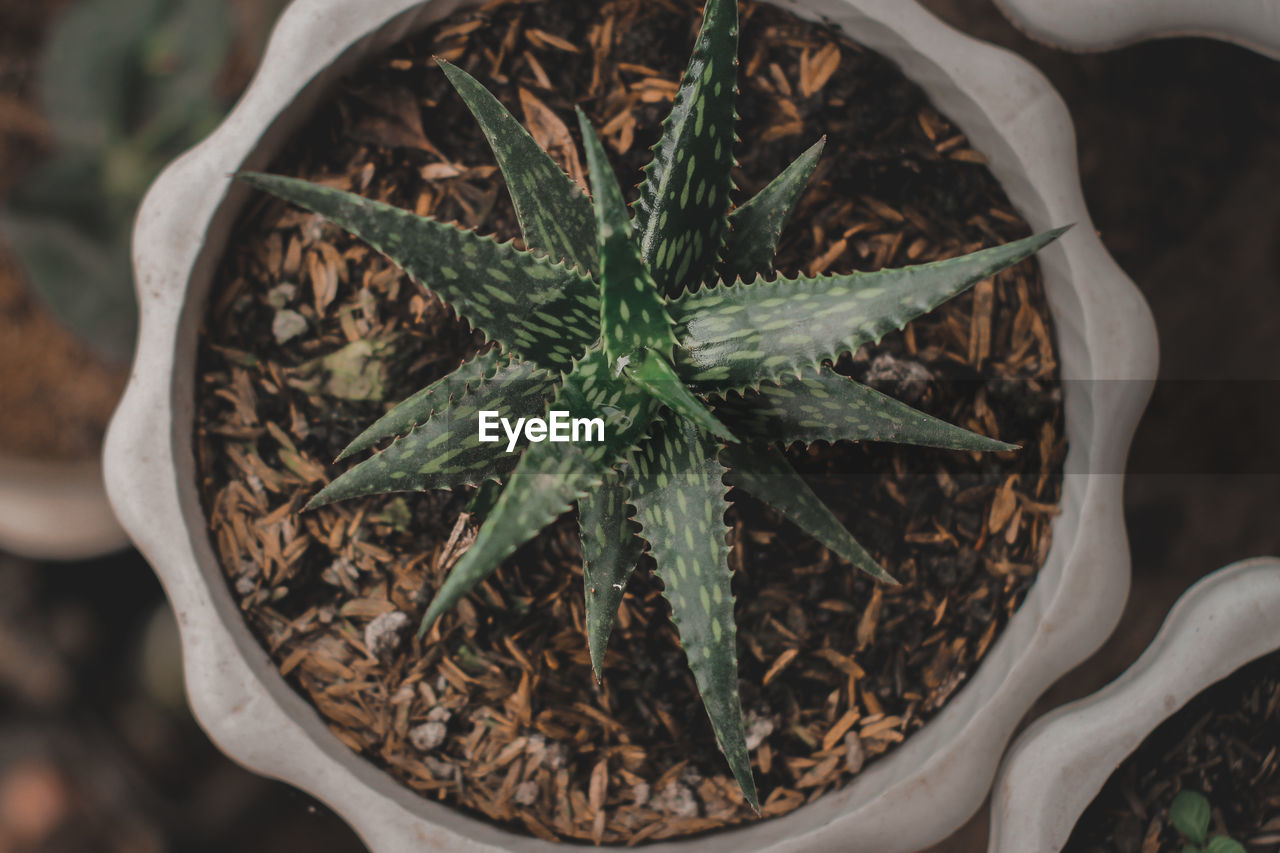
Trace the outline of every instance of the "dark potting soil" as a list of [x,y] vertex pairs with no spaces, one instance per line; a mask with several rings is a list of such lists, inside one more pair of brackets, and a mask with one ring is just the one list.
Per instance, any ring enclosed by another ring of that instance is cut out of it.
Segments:
[[1169,823],[1169,807],[1180,790],[1200,792],[1212,804],[1213,816],[1209,836],[1224,834],[1244,844],[1251,853],[1277,853],[1280,849],[1280,654],[1273,653],[1252,663],[1200,693],[1153,732],[1115,772],[1079,820],[1066,849],[1070,853],[1178,853],[1186,842]]
[[[381,256],[319,218],[263,197],[244,213],[209,300],[198,374],[197,462],[211,538],[245,617],[291,684],[314,703],[336,737],[416,791],[541,837],[630,842],[701,832],[753,819],[716,747],[655,578],[644,563],[630,584],[599,688],[591,676],[583,627],[582,572],[572,516],[545,530],[418,642],[410,636],[426,602],[476,533],[464,491],[373,498],[299,513],[310,496],[344,467],[325,464],[380,413],[478,351],[479,338]],[[789,450],[821,496],[903,586],[879,587],[768,510],[740,496],[730,514],[743,700],[765,816],[778,816],[843,785],[926,723],[967,679],[1024,597],[1048,551],[1065,449],[1056,356],[1038,266],[1029,261],[841,362],[838,368],[950,421],[1023,445],[1021,452],[985,455],[846,443]],[[495,91],[575,177],[582,173],[572,106],[580,103],[603,134],[624,185],[637,181],[692,45],[700,13],[688,2],[629,0],[592,4],[499,0],[401,43],[348,79],[273,165],[273,171],[303,176],[508,238],[518,235],[514,215],[485,140],[431,57],[456,61]],[[824,133],[827,153],[780,249],[779,270],[817,274],[928,261],[1007,241],[1029,232],[968,142],[892,64],[834,33],[765,5],[743,4],[738,184],[745,199]]]

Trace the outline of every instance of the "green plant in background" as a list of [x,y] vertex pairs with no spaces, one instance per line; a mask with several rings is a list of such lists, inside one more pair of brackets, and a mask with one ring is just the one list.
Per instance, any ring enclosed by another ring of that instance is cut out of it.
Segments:
[[217,96],[215,83],[225,67],[234,36],[229,7],[220,0],[81,0],[60,16],[43,55],[39,72],[39,96],[54,137],[55,153],[15,188],[3,212],[2,231],[34,287],[67,325],[107,356],[123,360],[131,353],[136,321],[129,248],[134,213],[148,185],[166,163],[211,131],[227,105]]
[[1196,791],[1183,790],[1175,798],[1169,807],[1169,822],[1183,837],[1187,842],[1182,849],[1183,853],[1247,853],[1242,844],[1224,835],[1216,835],[1211,840],[1207,838],[1212,815],[1211,805],[1204,795]]
[[[629,212],[598,136],[579,112],[592,186],[592,199],[575,185],[486,89],[459,68],[440,63],[485,132],[504,173],[529,251],[345,192],[286,177],[244,174],[246,182],[330,218],[391,258],[497,345],[393,409],[345,449],[343,458],[395,437],[390,446],[347,471],[315,497],[310,507],[367,494],[477,486],[488,511],[475,539],[428,605],[422,632],[541,529],[577,504],[583,555],[588,643],[597,679],[619,603],[646,542],[654,558],[681,642],[722,751],[751,807],[758,808],[739,702],[733,602],[724,517],[728,487],[738,487],[776,508],[834,552],[881,581],[894,583],[793,469],[776,444],[800,441],[883,440],[973,451],[1017,449],[925,415],[834,372],[828,362],[910,321],[1056,239],[1055,231],[947,261],[873,273],[790,278],[773,276],[772,260],[783,227],[816,166],[822,143],[810,149],[753,199],[731,211],[737,63],[737,0],[709,0],[693,54],[633,209]],[[604,440],[596,443],[531,442],[520,455],[478,438],[478,413],[495,410],[511,420],[544,416],[550,410],[606,421]]]

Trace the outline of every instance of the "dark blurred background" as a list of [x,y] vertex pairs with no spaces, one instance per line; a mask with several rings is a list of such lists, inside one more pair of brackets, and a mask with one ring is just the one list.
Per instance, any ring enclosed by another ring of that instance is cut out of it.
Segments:
[[[1101,55],[1072,55],[1036,44],[1013,29],[987,0],[923,0],[926,6],[957,28],[1016,51],[1041,69],[1062,93],[1076,122],[1082,180],[1094,221],[1109,249],[1142,289],[1155,314],[1161,337],[1161,383],[1135,439],[1126,494],[1135,582],[1122,625],[1103,650],[1048,691],[1032,716],[1093,691],[1117,676],[1143,651],[1178,595],[1203,575],[1239,558],[1280,552],[1280,439],[1274,426],[1280,413],[1280,100],[1280,64],[1237,47],[1194,38],[1152,42]],[[157,581],[136,552],[83,563],[41,563],[0,552],[0,851],[361,851],[361,843],[327,809],[290,788],[249,774],[222,757],[194,724],[182,700],[175,631]],[[85,442],[48,440],[59,424],[90,433],[105,416],[124,376],[124,367],[78,342],[28,288],[20,267],[0,245],[0,454],[85,454]],[[35,81],[41,48],[60,15],[81,1],[0,0],[0,198],[55,155],[54,133],[40,107]],[[246,83],[271,15],[261,3],[228,0],[233,39],[214,86],[226,102]],[[985,851],[986,811],[935,851]]]

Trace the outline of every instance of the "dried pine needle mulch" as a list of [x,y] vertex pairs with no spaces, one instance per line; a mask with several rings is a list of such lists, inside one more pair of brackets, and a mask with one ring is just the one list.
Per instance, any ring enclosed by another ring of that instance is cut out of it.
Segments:
[[[546,530],[419,642],[410,635],[430,595],[475,535],[463,494],[432,493],[354,501],[302,515],[298,509],[339,468],[325,463],[382,411],[476,352],[477,338],[382,257],[316,217],[264,199],[245,214],[210,298],[198,376],[198,458],[211,538],[246,618],[290,682],[319,708],[335,736],[415,790],[540,837],[630,843],[702,832],[752,819],[717,750],[654,577],[642,564],[622,608],[602,687],[593,685],[584,637],[582,579],[572,517]],[[1049,548],[1065,450],[1055,351],[1037,267],[1026,262],[839,367],[937,415],[1025,446],[1020,453],[981,456],[883,445],[794,448],[790,453],[855,533],[904,584],[900,589],[878,588],[764,508],[742,500],[730,514],[744,704],[765,816],[778,816],[841,786],[924,724],[965,681],[1022,600]],[[308,177],[509,238],[518,233],[502,180],[477,129],[430,57],[459,61],[494,90],[575,175],[581,175],[571,105],[581,103],[606,136],[619,175],[639,175],[692,43],[699,13],[686,1],[619,0],[601,5],[501,0],[402,43],[350,79],[275,164],[274,170]],[[745,198],[823,133],[828,153],[780,251],[780,270],[820,273],[926,261],[1006,241],[1028,232],[966,140],[891,63],[769,6],[744,5],[739,185]]]
[[1209,835],[1228,834],[1255,853],[1280,852],[1280,653],[1273,653],[1251,663],[1200,693],[1150,735],[1117,769],[1081,817],[1065,849],[1071,853],[1169,853],[1183,850],[1185,841],[1169,824],[1168,809],[1179,790],[1199,791],[1209,800],[1214,812]]

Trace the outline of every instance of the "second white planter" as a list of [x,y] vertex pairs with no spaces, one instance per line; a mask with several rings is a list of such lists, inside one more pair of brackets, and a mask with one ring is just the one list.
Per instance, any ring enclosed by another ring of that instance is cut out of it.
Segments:
[[[907,0],[807,0],[779,4],[805,17],[829,20],[866,46],[891,58],[966,132],[1033,230],[1075,222],[1075,230],[1040,255],[1062,360],[1069,451],[1062,505],[1047,562],[1026,601],[970,681],[930,724],[848,786],[786,817],[725,832],[715,843],[736,850],[911,852],[947,836],[981,805],[1013,728],[1047,686],[1095,650],[1115,626],[1127,594],[1129,562],[1121,509],[1123,458],[1156,372],[1155,335],[1147,305],[1100,245],[1081,198],[1071,123],[1062,102],[1044,79],[1021,59],[958,34]],[[297,0],[283,17],[256,81],[232,115],[207,142],[172,166],[154,187],[140,213],[134,249],[143,319],[136,368],[108,438],[107,473],[111,498],[128,531],[160,575],[179,618],[191,705],[215,741],[242,764],[298,785],[336,808],[375,851],[559,849],[553,845],[518,836],[414,795],[337,742],[313,708],[289,688],[245,625],[208,541],[192,451],[196,338],[213,273],[247,193],[227,177],[240,168],[264,168],[332,85],[360,61],[459,8],[459,0]],[[698,841],[657,847],[682,850]]]
[[1062,48],[1084,51],[1107,50],[1150,39],[1180,36],[1201,36],[1235,43],[1274,58],[1280,58],[1280,4],[1272,0],[996,0],[997,4],[1016,25],[1037,39]]
[[1098,693],[1062,708],[1040,720],[1018,739],[1002,766],[993,801],[992,834],[988,853],[1055,853],[1064,847],[1079,818],[1118,766],[1164,721],[1199,693],[1255,659],[1280,648],[1280,559],[1262,558],[1237,563],[1202,580],[1181,597],[1147,651],[1123,675]]

